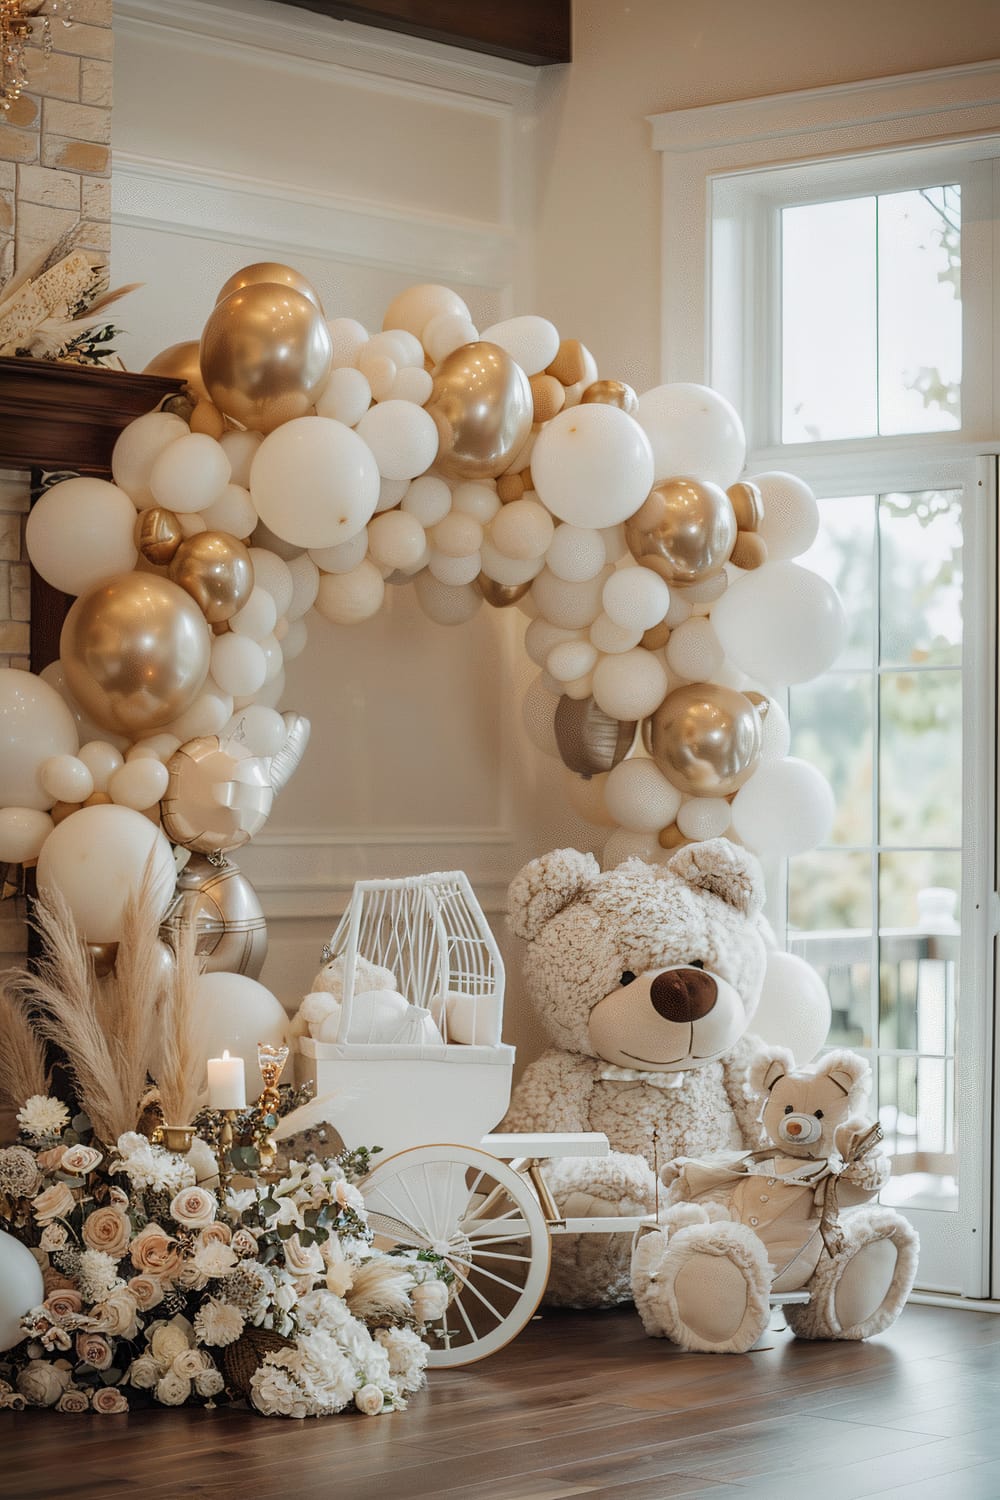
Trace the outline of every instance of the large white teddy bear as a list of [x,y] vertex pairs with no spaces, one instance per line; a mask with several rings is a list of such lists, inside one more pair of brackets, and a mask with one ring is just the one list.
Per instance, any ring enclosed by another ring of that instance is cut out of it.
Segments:
[[[654,1210],[654,1132],[659,1162],[723,1150],[753,1150],[763,1144],[757,1104],[749,1086],[749,1070],[764,1046],[748,1033],[761,991],[767,956],[763,876],[750,852],[722,838],[687,845],[662,868],[633,859],[604,874],[592,855],[561,849],[531,862],[513,879],[508,896],[509,925],[527,944],[523,968],[529,996],[555,1045],[529,1067],[514,1093],[503,1129],[532,1132],[604,1132],[610,1140],[611,1158],[569,1158],[551,1162],[545,1170],[558,1204],[569,1218]],[[630,1299],[629,1235],[555,1236],[548,1301],[571,1306],[609,1305]]]

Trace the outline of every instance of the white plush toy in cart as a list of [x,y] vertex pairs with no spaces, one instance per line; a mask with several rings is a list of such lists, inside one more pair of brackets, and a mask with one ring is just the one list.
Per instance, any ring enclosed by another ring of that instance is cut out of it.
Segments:
[[[389,969],[374,964],[359,954],[355,962],[353,1012],[348,1036],[340,1039],[358,1043],[413,1044],[442,1044],[442,1037],[429,1010],[412,1004],[398,991],[396,977]],[[338,956],[326,963],[314,977],[310,991],[304,998],[291,1025],[295,1036],[308,1035],[319,1042],[336,1042],[339,1036],[343,997],[345,956]]]

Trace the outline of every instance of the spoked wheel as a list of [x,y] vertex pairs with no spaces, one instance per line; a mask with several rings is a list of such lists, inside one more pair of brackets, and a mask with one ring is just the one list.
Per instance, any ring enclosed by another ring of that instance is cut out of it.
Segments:
[[539,1303],[549,1274],[550,1240],[544,1216],[530,1185],[504,1162],[482,1150],[461,1145],[429,1145],[406,1150],[378,1165],[362,1185],[370,1226],[380,1249],[430,1250],[442,1257],[455,1276],[446,1313],[426,1327],[431,1367],[453,1367],[471,1363],[498,1351],[527,1324]]

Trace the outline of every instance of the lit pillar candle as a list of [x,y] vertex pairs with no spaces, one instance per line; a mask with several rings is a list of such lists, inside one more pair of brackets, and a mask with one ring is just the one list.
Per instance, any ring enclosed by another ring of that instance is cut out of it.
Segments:
[[232,1057],[226,1049],[221,1058],[208,1058],[207,1063],[207,1074],[209,1107],[216,1110],[241,1109],[246,1107],[245,1073],[243,1057]]

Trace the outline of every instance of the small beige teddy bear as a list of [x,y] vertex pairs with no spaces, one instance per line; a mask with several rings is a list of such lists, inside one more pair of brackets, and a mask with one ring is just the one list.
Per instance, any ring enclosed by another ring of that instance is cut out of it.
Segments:
[[291,1024],[292,1036],[309,1035],[319,1042],[385,1043],[402,1042],[432,1045],[441,1043],[441,1037],[429,1011],[412,1005],[396,988],[396,977],[391,971],[358,955],[355,960],[352,1012],[348,1036],[340,1037],[346,960],[343,955],[330,959],[316,975]]

